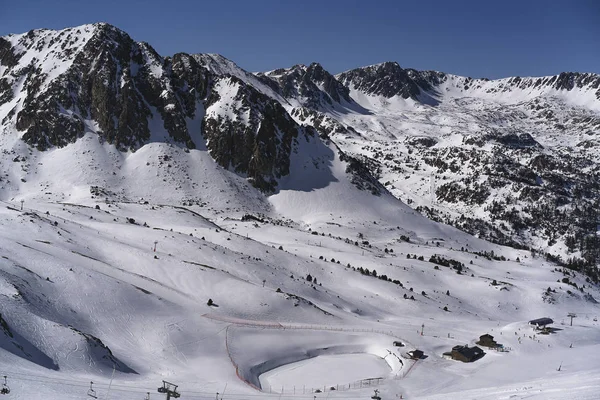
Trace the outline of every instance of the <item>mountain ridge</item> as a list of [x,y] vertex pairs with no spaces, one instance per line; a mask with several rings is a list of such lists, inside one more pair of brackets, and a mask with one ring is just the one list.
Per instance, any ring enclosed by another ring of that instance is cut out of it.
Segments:
[[[579,76],[583,79],[590,79],[594,80],[600,77],[600,73],[575,71],[562,71],[555,74],[547,75],[531,75],[523,76],[519,75],[494,78],[482,77],[474,78],[470,76],[443,72],[439,70],[420,70],[410,67],[402,69],[406,70],[434,74],[441,74],[449,76],[459,77],[475,81],[498,81],[514,79],[518,80],[552,78]],[[107,22],[96,22],[70,27],[66,27],[61,29],[41,28],[32,29],[26,32],[20,33],[9,33],[0,37],[2,39],[17,37],[27,35],[34,35],[41,32],[53,32],[58,33],[79,30],[88,30],[91,28],[102,30],[104,29],[119,32],[128,36],[127,32]],[[390,60],[351,68],[331,75],[336,77],[355,70],[378,67],[388,64],[395,64],[401,68],[399,62]],[[196,55],[215,56],[233,64],[233,61],[217,53],[184,53],[192,56]],[[265,74],[279,70],[291,69],[297,66],[301,66],[308,67],[304,64],[296,64],[289,67],[282,67],[267,71],[254,72],[257,74]],[[165,55],[162,57],[172,57],[179,53],[175,53],[171,55]],[[322,67],[320,63],[315,61],[308,65],[317,64]],[[140,41],[136,43],[146,43],[148,42]]]

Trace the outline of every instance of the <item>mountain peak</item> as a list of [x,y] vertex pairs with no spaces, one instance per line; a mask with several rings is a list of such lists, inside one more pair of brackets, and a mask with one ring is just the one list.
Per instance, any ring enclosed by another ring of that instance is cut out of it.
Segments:
[[389,69],[394,69],[401,68],[398,62],[394,61],[386,61],[384,62],[372,65],[371,67]]
[[337,75],[338,80],[345,84],[346,86],[360,90],[369,95],[379,95],[388,98],[396,96],[400,96],[405,99],[411,98],[415,98],[419,95],[421,90],[418,85],[411,76],[410,70],[402,69],[397,62],[389,61],[347,71]]
[[275,82],[281,88],[281,92],[284,97],[289,100],[293,99],[303,106],[318,109],[324,107],[329,107],[336,103],[340,103],[342,99],[347,102],[351,102],[348,89],[343,85],[319,63],[313,62],[309,65],[297,64],[289,68],[278,69],[261,74],[263,76]]
[[386,61],[384,62],[378,63],[362,66],[345,71],[336,75],[337,76],[348,73],[352,71],[363,70],[371,70],[375,71],[386,70],[402,69],[397,61]]

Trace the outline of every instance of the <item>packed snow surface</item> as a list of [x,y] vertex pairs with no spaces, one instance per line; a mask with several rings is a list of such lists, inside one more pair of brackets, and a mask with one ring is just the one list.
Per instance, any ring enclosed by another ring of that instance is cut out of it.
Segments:
[[316,389],[322,387],[324,391],[334,386],[339,391],[339,382],[350,382],[342,386],[342,390],[352,386],[352,382],[370,378],[386,377],[390,371],[389,367],[382,359],[370,354],[348,354],[346,355],[331,355],[319,356],[283,366],[265,373],[260,377],[262,388],[277,391],[281,388],[297,386],[298,390],[307,387]]
[[[154,399],[163,380],[176,383],[183,398],[215,398],[217,391],[226,399],[317,398],[363,399],[380,390],[382,398],[446,399],[483,398],[594,399],[600,379],[600,326],[598,322],[600,291],[576,272],[567,276],[555,265],[524,251],[490,244],[447,226],[431,222],[388,194],[374,196],[351,185],[336,152],[322,148],[304,170],[316,177],[283,181],[281,190],[270,197],[260,194],[239,177],[217,166],[203,150],[185,151],[166,144],[152,143],[133,153],[119,153],[87,136],[67,149],[29,153],[30,179],[5,189],[0,209],[0,353],[0,375],[6,375],[13,399],[72,399],[85,397],[91,380],[99,398],[121,399],[142,398],[149,391]],[[473,364],[443,359],[442,354],[458,344],[473,345],[483,333],[490,333],[508,351],[502,352],[483,348],[487,355]],[[541,317],[553,317],[555,330],[547,336],[534,332],[526,321]],[[434,256],[460,263],[463,271],[429,261]],[[406,351],[421,349],[426,357],[417,361],[406,358]],[[18,178],[20,164],[8,161],[4,164]],[[492,251],[506,261],[486,257]],[[168,154],[170,167],[159,162]],[[576,313],[572,327],[567,313]],[[319,387],[322,393],[307,393]]]

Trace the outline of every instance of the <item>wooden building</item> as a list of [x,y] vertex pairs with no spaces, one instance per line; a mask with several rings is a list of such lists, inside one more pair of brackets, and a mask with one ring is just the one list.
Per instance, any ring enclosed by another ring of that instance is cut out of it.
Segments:
[[494,337],[488,334],[483,334],[485,335],[481,335],[479,341],[475,344],[482,346],[484,346],[490,348],[497,348],[499,347],[498,343],[494,340]]
[[424,352],[420,350],[416,349],[417,350],[412,350],[407,352],[404,356],[407,358],[415,360],[418,360],[424,357]]
[[452,351],[443,353],[444,358],[456,360],[464,362],[473,362],[483,357],[485,353],[482,349],[476,346],[470,348],[466,345],[457,345],[452,348]]

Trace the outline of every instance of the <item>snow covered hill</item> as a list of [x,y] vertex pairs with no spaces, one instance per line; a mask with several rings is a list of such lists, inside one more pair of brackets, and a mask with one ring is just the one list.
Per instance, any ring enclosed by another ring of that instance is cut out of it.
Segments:
[[[89,393],[106,399],[163,398],[157,391],[163,380],[176,384],[184,399],[369,399],[376,388],[383,399],[482,398],[594,399],[600,379],[600,337],[596,252],[598,161],[594,152],[598,123],[598,77],[586,73],[536,79],[475,80],[438,73],[403,69],[393,62],[332,75],[317,64],[252,74],[217,54],[163,56],[108,24],[94,24],[58,31],[40,30],[0,38],[0,366],[13,399],[81,399]],[[492,334],[505,351],[484,348],[486,355],[471,365],[442,357],[456,345],[474,345],[484,333]],[[540,316],[555,319],[549,335],[533,331],[527,322]],[[587,259],[564,267],[543,252]],[[426,356],[417,361],[407,358],[406,351],[422,349]]]
[[[592,355],[600,345],[597,317],[600,290],[581,275],[532,256],[529,252],[493,245],[446,226],[430,222],[389,197],[374,197],[341,180],[333,167],[333,181],[310,196],[289,181],[290,187],[271,197],[271,209],[251,217],[224,201],[188,206],[161,204],[152,200],[169,201],[169,188],[149,194],[142,202],[106,201],[105,194],[80,196],[67,203],[26,198],[22,211],[20,201],[2,202],[0,246],[2,327],[0,373],[7,375],[14,398],[79,398],[85,395],[90,380],[102,398],[142,398],[147,391],[154,393],[163,380],[179,384],[182,398],[209,398],[226,388],[224,399],[279,398],[281,391],[289,398],[307,398],[323,387],[331,398],[368,398],[375,387],[386,397],[421,398],[444,392],[447,398],[462,398],[465,389],[475,398],[508,395],[559,398],[569,392],[576,398],[593,398],[595,392],[584,382],[598,382],[600,366]],[[509,352],[488,351],[485,357],[472,366],[442,359],[442,354],[457,344],[473,343],[484,333],[491,333]],[[526,321],[541,315],[555,318],[557,331],[547,336],[533,332]],[[414,364],[401,356],[405,350],[421,348],[428,357]],[[569,326],[568,312],[578,313],[573,326]],[[404,349],[392,346],[395,339],[407,344]]]

